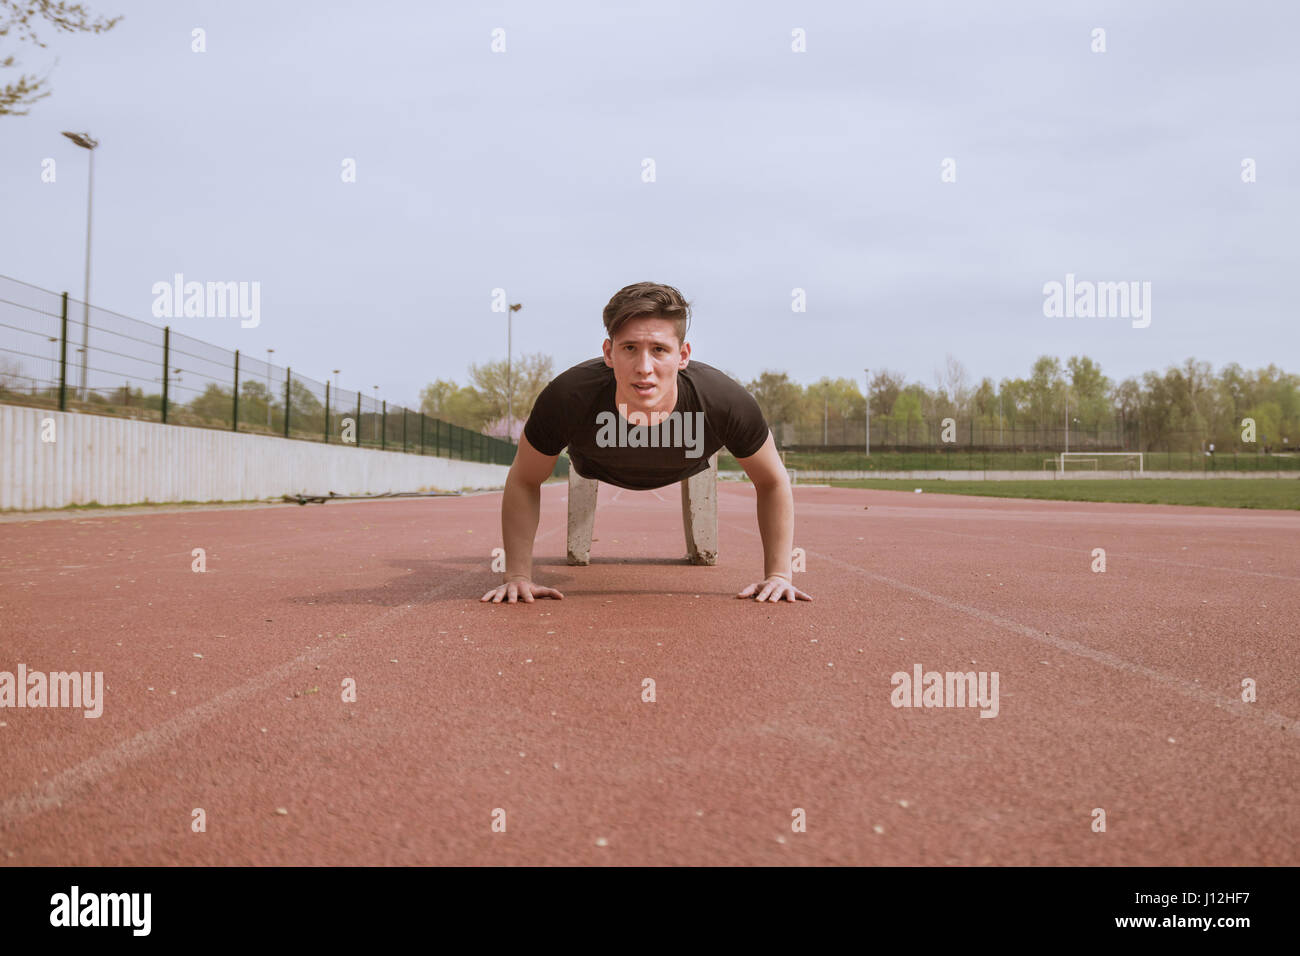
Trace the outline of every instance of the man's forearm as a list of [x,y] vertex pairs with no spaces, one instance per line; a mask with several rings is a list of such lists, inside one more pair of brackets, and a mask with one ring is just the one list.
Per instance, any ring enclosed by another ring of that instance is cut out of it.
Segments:
[[540,487],[516,479],[512,475],[507,478],[502,504],[502,530],[506,559],[506,578],[532,578],[532,553],[540,515]]
[[788,484],[783,484],[757,489],[757,513],[759,528],[764,550],[765,578],[778,574],[792,581],[791,565],[793,548],[794,511],[792,493]]

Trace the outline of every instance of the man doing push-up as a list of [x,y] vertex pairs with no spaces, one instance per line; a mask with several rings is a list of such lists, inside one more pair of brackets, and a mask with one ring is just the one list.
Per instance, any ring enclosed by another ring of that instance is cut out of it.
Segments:
[[788,476],[759,405],[745,389],[715,367],[690,361],[691,347],[685,340],[691,308],[676,288],[644,281],[624,288],[614,295],[602,313],[607,334],[601,358],[586,361],[560,374],[539,394],[525,427],[506,482],[502,506],[502,527],[506,564],[503,584],[484,595],[482,601],[532,603],[536,597],[564,598],[560,591],[533,582],[532,549],[539,521],[541,485],[551,476],[560,451],[569,448],[570,465],[580,476],[633,490],[650,490],[676,483],[709,469],[711,456],[725,446],[742,466],[756,489],[758,524],[764,551],[763,580],[746,586],[736,597],[761,601],[812,600],[792,583],[794,507]]

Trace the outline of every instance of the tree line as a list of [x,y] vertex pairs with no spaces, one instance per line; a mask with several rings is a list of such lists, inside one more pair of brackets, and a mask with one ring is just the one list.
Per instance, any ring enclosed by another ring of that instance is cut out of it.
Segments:
[[[1190,358],[1180,364],[1115,381],[1106,376],[1098,363],[1085,355],[1062,359],[1045,354],[1034,361],[1026,377],[973,380],[961,362],[950,356],[935,372],[933,385],[907,381],[903,374],[885,368],[873,372],[869,387],[872,434],[906,435],[949,418],[987,434],[999,428],[1018,434],[1033,429],[1043,434],[1066,427],[1077,434],[1102,433],[1127,437],[1127,447],[1146,449],[1200,448],[1216,442],[1224,449],[1241,444],[1244,418],[1254,420],[1257,444],[1279,450],[1300,443],[1300,378],[1273,365],[1250,371],[1233,362],[1215,372],[1209,363]],[[859,379],[825,377],[807,386],[792,380],[786,372],[767,370],[748,382],[728,373],[754,396],[770,425],[790,425],[798,436],[844,433],[847,423],[858,423],[852,439],[856,444],[863,435],[867,404]],[[504,433],[506,406],[506,362],[471,367],[469,386],[441,379],[421,390],[421,411],[474,430]],[[514,364],[514,417],[520,423],[546,384],[554,377],[552,359],[540,354],[521,357]]]

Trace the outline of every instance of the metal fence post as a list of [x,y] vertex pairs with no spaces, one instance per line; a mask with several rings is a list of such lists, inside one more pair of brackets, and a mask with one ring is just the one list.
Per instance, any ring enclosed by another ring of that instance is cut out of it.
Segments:
[[402,429],[403,445],[402,449],[403,453],[407,453],[407,410],[403,405],[402,410]]
[[325,404],[324,427],[324,441],[327,445],[329,441],[330,397],[330,384],[327,378],[325,385]]
[[381,425],[381,450],[386,450],[386,400],[382,400]]
[[170,356],[169,351],[169,345],[170,327],[164,327],[164,353],[163,357],[161,414],[162,423],[168,423],[168,377]]
[[239,402],[239,361],[240,351],[235,350],[234,371],[233,408],[232,430],[237,432],[238,428]]
[[425,417],[423,411],[420,414],[420,455],[424,456],[425,440],[424,436],[425,434]]
[[354,434],[356,441],[356,447],[361,448],[362,444],[361,417],[361,393],[358,389],[357,398],[357,405],[356,420],[354,430]]
[[59,405],[59,411],[66,411],[66,378],[68,293],[62,293],[61,321],[60,354]]
[[290,437],[291,391],[290,393],[291,377],[291,369],[287,367],[286,372],[285,397],[285,415],[284,434],[286,438]]

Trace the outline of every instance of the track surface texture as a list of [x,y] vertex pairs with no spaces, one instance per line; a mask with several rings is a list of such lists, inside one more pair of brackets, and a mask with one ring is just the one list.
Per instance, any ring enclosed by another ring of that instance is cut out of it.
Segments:
[[[733,597],[762,575],[753,488],[721,484],[719,566],[685,565],[678,489],[633,493],[602,485],[590,568],[565,565],[565,486],[545,486],[535,576],[566,598],[512,606],[478,601],[502,577],[489,567],[500,538],[500,493],[457,498],[74,517],[0,524],[0,670],[104,672],[103,716],[62,708],[0,710],[0,865],[556,864],[873,865],[1223,865],[1300,863],[1300,515],[1282,512],[934,496],[851,489],[796,488],[796,545],[807,551],[807,571],[794,577],[815,602],[773,605]],[[891,674],[927,670],[999,673],[998,716],[983,719],[978,708],[893,707]],[[206,572],[193,572],[193,548],[206,549]],[[1258,700],[1243,702],[1243,678],[1256,681]],[[1106,572],[1093,572],[1094,548],[1106,549]],[[343,701],[344,680],[355,680],[357,702]],[[643,701],[643,679],[654,679],[655,701]]]

